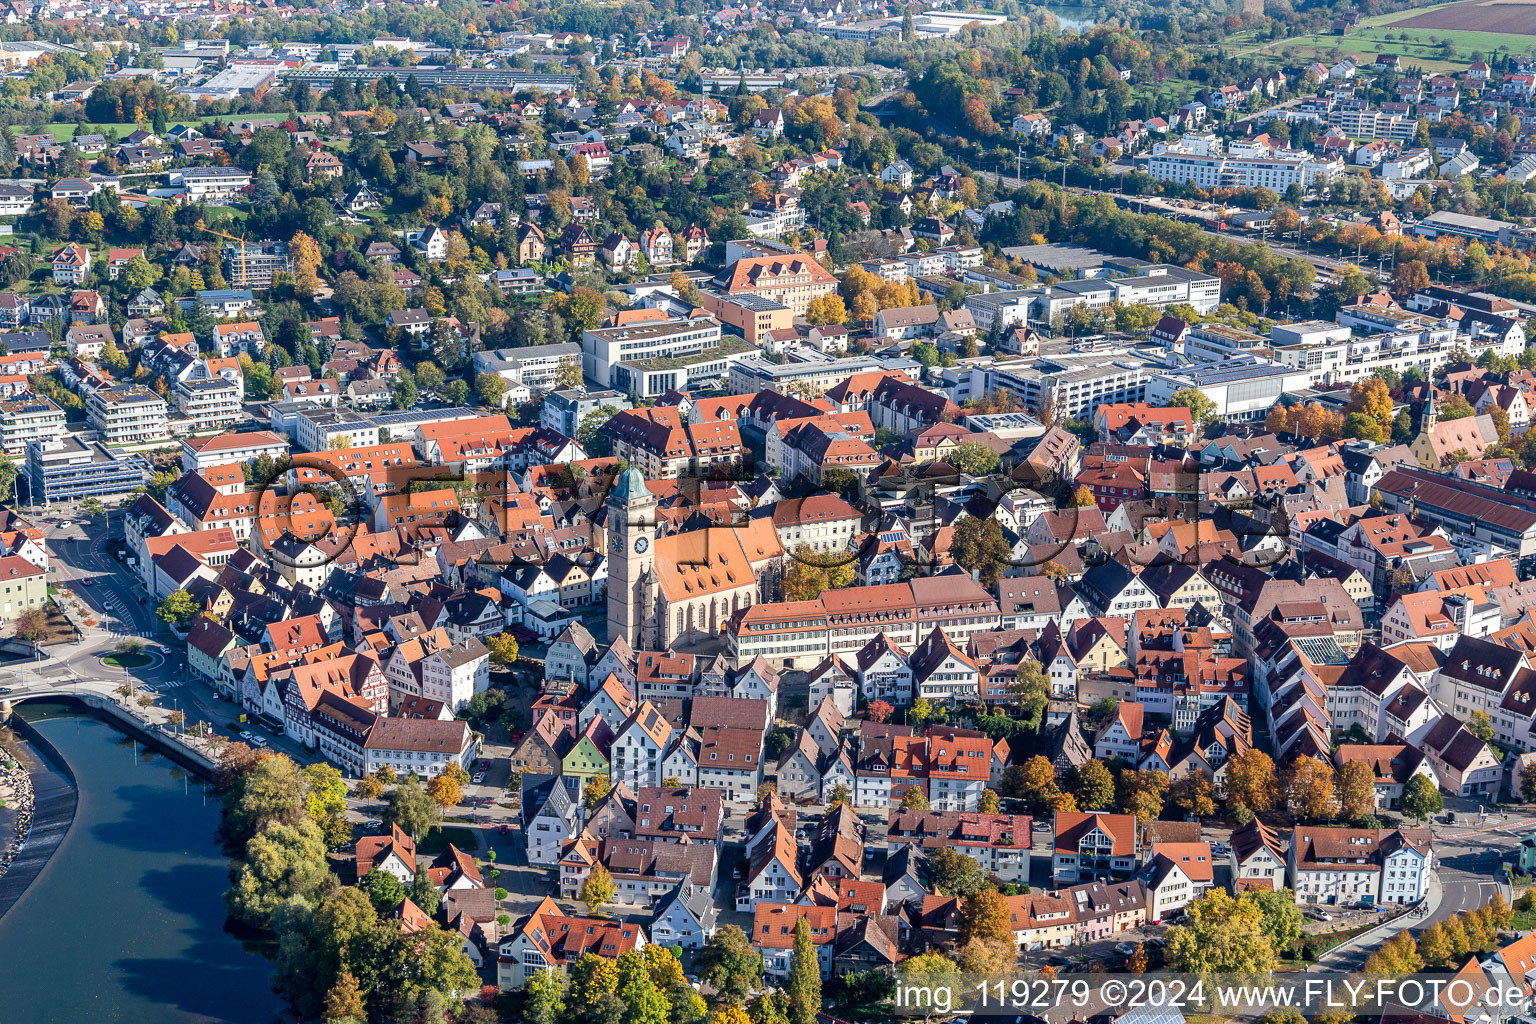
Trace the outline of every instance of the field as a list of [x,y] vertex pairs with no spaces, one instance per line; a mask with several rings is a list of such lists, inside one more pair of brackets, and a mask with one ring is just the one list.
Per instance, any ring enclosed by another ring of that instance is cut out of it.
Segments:
[[1385,16],[1379,21],[1371,19],[1374,24],[1390,24],[1399,29],[1433,31],[1441,38],[1448,38],[1459,46],[1458,36],[1478,36],[1488,34],[1499,36],[1536,36],[1536,4],[1495,0],[1462,0],[1439,7]]
[[[1329,61],[1352,55],[1370,64],[1379,53],[1400,55],[1407,66],[1429,73],[1464,71],[1475,52],[1488,57],[1497,52],[1536,55],[1536,3],[1493,0],[1459,0],[1453,3],[1366,18],[1350,35],[1314,34],[1243,47],[1241,34],[1228,40],[1239,45],[1238,55],[1260,55],[1285,64],[1307,59]],[[1444,47],[1448,42],[1455,52],[1448,53]]]

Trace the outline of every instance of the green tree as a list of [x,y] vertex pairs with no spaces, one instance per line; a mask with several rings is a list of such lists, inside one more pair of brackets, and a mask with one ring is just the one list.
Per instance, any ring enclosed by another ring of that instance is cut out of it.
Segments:
[[1020,719],[1028,731],[1038,732],[1043,724],[1051,693],[1050,683],[1040,663],[1032,658],[1027,658],[1020,663],[1012,689],[1020,711]]
[[565,1015],[565,974],[560,971],[536,971],[529,979],[524,989],[524,1000],[521,1019],[528,1024],[555,1024]]
[[265,928],[278,907],[291,896],[314,900],[335,883],[327,864],[324,840],[319,828],[307,819],[297,825],[269,822],[262,826],[247,844],[244,860],[234,869],[232,886],[225,896],[231,916],[255,927]]
[[743,1004],[754,990],[761,987],[763,972],[762,957],[752,946],[746,934],[736,925],[725,925],[707,940],[697,957],[695,965],[699,978],[717,988],[719,1001],[726,1003]]
[[442,894],[436,887],[426,869],[418,869],[409,890],[409,895],[413,902],[426,914],[430,915],[435,913],[442,899]]
[[[1443,811],[1444,803],[1441,793],[1431,780],[1424,775],[1416,773],[1405,783],[1401,803],[1403,811],[1422,822]],[[1529,775],[1536,776],[1535,771]]]
[[396,377],[391,387],[391,395],[392,401],[396,408],[402,410],[409,409],[415,405],[419,397],[415,382],[408,371],[401,371]]
[[1223,888],[1213,888],[1187,907],[1187,924],[1171,927],[1167,934],[1167,963],[1174,971],[1190,973],[1224,972],[1237,973],[1267,972],[1274,967],[1275,955],[1270,939],[1262,930],[1264,910],[1255,902],[1234,900]]
[[816,1024],[816,1018],[821,1009],[821,978],[819,961],[808,920],[802,916],[796,921],[790,971],[784,988],[790,1002],[790,1024]]
[[1202,427],[1216,416],[1217,410],[1216,403],[1197,388],[1185,388],[1173,393],[1169,400],[1170,406],[1188,408],[1197,428]]
[[944,847],[935,851],[929,858],[929,882],[939,892],[947,896],[969,897],[981,889],[986,883],[986,874],[973,858],[950,847]]
[[992,518],[980,519],[974,516],[964,516],[954,528],[951,551],[956,563],[971,571],[979,573],[978,579],[982,586],[990,590],[1012,562],[1012,550],[997,520]]
[[[900,804],[900,809],[909,811],[913,810],[922,811],[929,809],[929,802],[923,790],[918,786],[912,786],[906,790],[901,799]],[[1531,772],[1532,778],[1536,778],[1536,772]]]
[[376,913],[381,916],[387,915],[400,905],[409,894],[405,886],[395,876],[375,868],[367,872],[357,883],[367,896]]
[[164,622],[176,629],[181,630],[188,628],[200,612],[200,608],[187,590],[179,589],[170,593],[160,604],[157,609],[157,615]]
[[1293,949],[1300,940],[1302,920],[1302,914],[1294,893],[1288,888],[1276,890],[1248,889],[1239,896],[1239,902],[1245,901],[1258,907],[1261,913],[1259,929],[1269,940],[1271,947],[1278,953],[1284,953]]
[[982,476],[994,472],[1000,464],[1000,457],[989,445],[979,441],[966,441],[957,446],[944,460],[961,472],[973,476]]
[[1079,808],[1085,811],[1111,809],[1115,800],[1115,783],[1108,768],[1099,760],[1090,760],[1073,768],[1070,789]]
[[487,371],[479,374],[475,380],[475,389],[480,401],[485,405],[497,408],[501,408],[505,403],[505,398],[510,388],[509,382],[497,373]]
[[386,799],[386,805],[382,819],[386,825],[398,825],[404,831],[418,841],[441,822],[441,811],[437,803],[414,782],[407,780],[392,790]]
[[668,999],[657,985],[641,951],[631,949],[620,955],[616,963],[617,975],[617,995],[624,1007],[623,1024],[667,1024],[670,1010]]
[[305,766],[303,770],[306,787],[306,807],[311,819],[320,828],[328,848],[335,849],[350,840],[352,828],[346,817],[346,783],[339,770],[327,763],[319,762]]

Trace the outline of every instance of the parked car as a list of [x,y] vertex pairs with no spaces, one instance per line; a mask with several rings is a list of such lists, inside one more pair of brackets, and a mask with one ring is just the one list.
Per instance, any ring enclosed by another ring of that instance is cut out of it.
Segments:
[[1127,943],[1121,943],[1114,947],[1115,951],[1123,956],[1131,956],[1134,952],[1134,945]]
[[1326,922],[1332,921],[1333,919],[1332,915],[1320,909],[1314,912],[1315,919],[1319,921]]
[[472,783],[478,785],[483,784],[485,780],[485,776],[484,772],[478,772],[472,778]]
[[364,827],[372,831],[377,831],[383,827],[383,822],[379,819],[369,819],[364,822]]
[[1032,826],[1032,831],[1050,831],[1052,826],[1049,822],[1042,820],[1036,820]]

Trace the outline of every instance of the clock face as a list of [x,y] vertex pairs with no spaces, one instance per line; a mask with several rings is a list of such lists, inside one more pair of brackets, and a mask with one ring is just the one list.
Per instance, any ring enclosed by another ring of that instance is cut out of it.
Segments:
[[634,545],[634,549],[636,553],[644,553],[647,549],[649,545],[648,539],[644,537],[640,537],[635,540]]

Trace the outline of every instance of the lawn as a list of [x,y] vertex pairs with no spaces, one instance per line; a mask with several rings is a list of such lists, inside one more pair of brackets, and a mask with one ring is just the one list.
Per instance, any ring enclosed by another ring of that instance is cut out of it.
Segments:
[[473,856],[479,845],[475,832],[469,829],[451,826],[433,828],[417,845],[419,853],[434,855],[445,851],[450,843]]
[[80,125],[72,123],[50,124],[47,129],[60,144],[65,143],[75,136],[77,126],[82,134],[105,134],[109,130],[115,131],[120,140],[133,132],[139,127],[133,123],[105,123],[93,124],[89,123]]
[[113,653],[102,658],[103,663],[111,667],[127,669],[142,667],[150,663],[150,659],[147,655],[140,653]]

